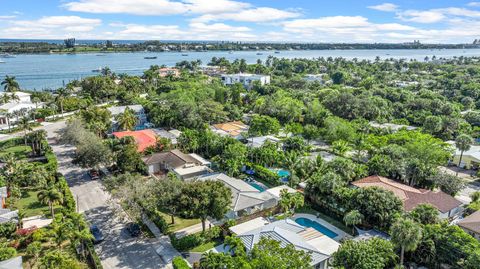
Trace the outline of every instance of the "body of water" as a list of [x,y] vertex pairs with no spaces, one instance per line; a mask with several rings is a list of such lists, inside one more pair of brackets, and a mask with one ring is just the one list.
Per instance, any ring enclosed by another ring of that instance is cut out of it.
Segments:
[[[459,49],[443,50],[318,50],[284,51],[277,53],[273,51],[237,51],[230,53],[226,51],[188,52],[186,56],[179,52],[158,52],[112,53],[98,54],[94,53],[82,54],[54,54],[18,55],[14,58],[0,58],[5,63],[0,63],[0,77],[7,75],[15,76],[22,88],[32,90],[55,89],[72,80],[88,76],[97,75],[92,70],[107,66],[115,73],[124,73],[132,75],[140,75],[152,65],[163,65],[172,66],[176,63],[185,60],[201,60],[204,66],[214,57],[224,57],[230,60],[244,59],[249,63],[254,63],[260,58],[263,62],[269,55],[280,58],[296,58],[341,57],[349,59],[357,58],[361,59],[374,60],[377,56],[381,58],[412,59],[423,61],[426,56],[430,57],[434,56],[438,57],[451,58],[455,56],[480,56],[480,49],[469,49],[463,50]],[[147,56],[156,56],[156,59],[143,59]]]

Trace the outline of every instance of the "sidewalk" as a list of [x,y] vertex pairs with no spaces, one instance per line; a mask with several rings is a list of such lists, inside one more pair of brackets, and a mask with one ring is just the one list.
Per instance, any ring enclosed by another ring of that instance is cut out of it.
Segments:
[[167,265],[163,268],[173,268],[172,262],[173,258],[177,256],[182,256],[172,245],[168,236],[162,234],[159,229],[148,217],[144,216],[143,218],[143,222],[150,230],[154,235],[158,241],[155,246],[155,249],[157,253]]

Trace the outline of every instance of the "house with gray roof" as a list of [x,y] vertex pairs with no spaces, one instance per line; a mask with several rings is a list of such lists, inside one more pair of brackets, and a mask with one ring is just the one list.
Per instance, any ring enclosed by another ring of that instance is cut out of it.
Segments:
[[261,192],[244,181],[239,179],[234,178],[222,173],[213,173],[196,178],[203,181],[210,180],[219,181],[232,190],[232,199],[231,210],[226,214],[226,218],[231,219],[235,219],[242,216],[248,215],[276,206],[278,201],[273,195],[268,192]]
[[[332,254],[338,250],[340,244],[331,238],[312,228],[305,227],[297,223],[291,219],[286,219],[268,223],[254,220],[234,226],[229,229],[233,232],[238,230],[243,232],[235,235],[241,239],[246,248],[247,252],[251,251],[255,245],[264,237],[278,241],[282,247],[292,244],[295,248],[295,249],[304,251],[310,254],[311,258],[310,265],[317,269],[324,269],[328,268],[328,263],[331,258]],[[242,229],[241,226],[245,226],[252,229],[245,232],[246,229]]]
[[148,169],[148,174],[161,174],[169,172],[173,172],[182,179],[191,179],[211,172],[210,168],[206,165],[204,165],[207,161],[199,156],[195,154],[185,154],[179,150],[175,149],[170,151],[157,153],[142,158]]

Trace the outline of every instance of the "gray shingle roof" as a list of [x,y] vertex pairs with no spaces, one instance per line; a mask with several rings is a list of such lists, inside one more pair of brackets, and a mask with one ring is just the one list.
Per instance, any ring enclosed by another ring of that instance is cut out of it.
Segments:
[[310,253],[312,260],[311,264],[314,265],[319,263],[329,258],[330,255],[323,253],[308,243],[306,241],[299,233],[304,231],[307,229],[290,219],[285,219],[277,221],[245,233],[238,235],[246,247],[247,251],[253,249],[254,245],[259,242],[261,238],[266,237],[273,239],[279,242],[282,247],[292,244],[297,249]]
[[222,173],[215,173],[200,177],[198,180],[213,180],[220,181],[230,188],[232,192],[232,207],[235,212],[248,208],[263,204],[265,202],[274,198],[272,195],[266,192],[261,192],[252,186],[245,182],[245,181],[230,177]]

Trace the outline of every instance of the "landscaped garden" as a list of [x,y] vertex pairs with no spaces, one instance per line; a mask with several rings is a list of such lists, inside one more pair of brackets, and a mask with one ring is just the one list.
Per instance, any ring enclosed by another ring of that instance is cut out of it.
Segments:
[[[75,202],[65,179],[61,174],[57,173],[57,160],[46,141],[44,131],[35,131],[27,134],[27,139],[17,138],[0,142],[0,159],[3,163],[0,173],[10,195],[6,201],[7,208],[11,210],[18,210],[18,218],[14,218],[7,222],[0,224],[0,255],[2,261],[20,255],[23,259],[23,268],[71,268],[76,269],[87,268],[95,263],[95,268],[102,268],[91,243],[92,236],[83,216],[75,212]],[[52,223],[44,227],[22,227],[22,219],[34,216],[52,219]]]

